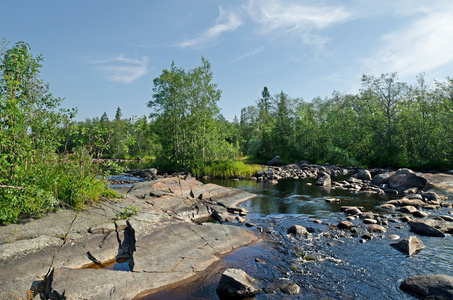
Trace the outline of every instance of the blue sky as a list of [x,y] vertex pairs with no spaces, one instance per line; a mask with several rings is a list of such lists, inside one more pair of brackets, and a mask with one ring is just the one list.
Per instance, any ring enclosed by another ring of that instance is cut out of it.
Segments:
[[104,111],[113,119],[117,107],[121,108],[124,117],[149,115],[150,111],[145,105],[152,97],[153,80],[174,61],[177,66],[188,70],[201,64],[201,55],[211,62],[215,82],[222,91],[222,98],[219,105],[224,116],[231,121],[243,106],[254,105],[265,85],[273,95],[283,91],[291,97],[298,97],[308,101],[317,96],[327,97],[334,91],[357,93],[360,87],[362,74],[378,76],[383,73],[398,72],[401,81],[414,83],[417,74],[424,72],[428,82],[453,77],[453,0],[408,0],[375,1],[371,0],[324,1],[260,0],[224,1],[216,0],[118,1],[114,0],[76,1],[27,1],[17,0],[2,2],[0,24],[0,38],[6,38],[12,44],[22,40],[30,44],[33,54],[43,53],[45,59],[41,76],[49,84],[54,95],[65,98],[62,106],[66,108],[78,107],[78,120],[101,116]]

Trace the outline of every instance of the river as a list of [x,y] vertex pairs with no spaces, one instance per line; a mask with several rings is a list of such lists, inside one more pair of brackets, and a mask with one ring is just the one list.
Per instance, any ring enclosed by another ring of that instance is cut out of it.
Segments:
[[[247,180],[236,182],[228,180],[212,180],[208,182],[245,190],[258,196],[241,204],[251,212],[246,218],[257,226],[252,228],[263,240],[256,244],[239,250],[227,256],[197,277],[189,281],[148,296],[143,299],[218,299],[215,290],[222,272],[227,268],[240,268],[259,280],[268,293],[260,292],[254,299],[417,299],[399,290],[399,284],[409,276],[428,274],[444,274],[453,276],[453,237],[448,234],[445,238],[431,237],[420,237],[426,247],[418,253],[408,257],[389,245],[394,242],[389,235],[399,235],[402,239],[414,235],[405,223],[390,223],[385,234],[375,234],[373,239],[363,242],[360,237],[366,231],[360,227],[361,221],[354,221],[358,226],[356,235],[331,229],[342,220],[346,220],[346,216],[340,210],[341,205],[363,206],[365,210],[390,215],[388,211],[382,210],[378,206],[387,200],[375,195],[351,192],[339,189],[329,190],[315,186],[313,179],[299,180],[280,180],[276,186]],[[284,295],[280,292],[270,293],[275,283],[282,279],[289,279],[301,287],[300,293],[292,296]],[[312,232],[312,238],[294,239],[286,234],[287,228],[296,224],[304,226]],[[331,197],[340,198],[341,204],[329,203],[324,200]],[[447,209],[442,208],[437,214],[447,214]],[[263,233],[259,232],[258,225],[264,229]],[[322,223],[314,223],[318,219]],[[256,257],[262,261],[256,262]],[[234,223],[238,226],[245,225]]]

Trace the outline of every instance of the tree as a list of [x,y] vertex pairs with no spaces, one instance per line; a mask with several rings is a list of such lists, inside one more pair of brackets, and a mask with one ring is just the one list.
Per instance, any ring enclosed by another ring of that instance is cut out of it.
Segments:
[[288,103],[289,99],[288,95],[282,91],[276,96],[277,102],[277,112],[273,128],[272,129],[272,141],[274,146],[273,148],[277,155],[278,154],[287,157],[289,154],[289,145],[293,138],[294,129],[293,126],[293,120],[290,112],[288,107]]
[[149,101],[147,106],[154,110],[149,116],[155,120],[164,156],[170,165],[185,168],[224,157],[234,152],[225,140],[221,138],[218,126],[219,110],[217,104],[220,99],[221,93],[216,84],[212,82],[213,76],[209,61],[203,58],[200,66],[189,71],[176,67],[173,61],[170,70],[165,69],[160,76],[154,79],[153,100]]
[[398,82],[397,73],[392,73],[390,74],[382,74],[379,78],[363,75],[362,80],[362,93],[371,96],[373,100],[377,102],[385,120],[385,124],[383,124],[384,134],[383,138],[382,161],[389,164],[395,164],[394,156],[399,153],[398,148],[401,144],[397,144],[396,137],[398,137],[397,128],[399,114],[403,100],[406,96],[408,89],[407,83]]

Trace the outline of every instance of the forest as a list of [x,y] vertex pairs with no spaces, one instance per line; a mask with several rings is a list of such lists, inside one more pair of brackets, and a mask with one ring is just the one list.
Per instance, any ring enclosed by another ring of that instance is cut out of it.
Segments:
[[111,120],[105,112],[96,118],[76,121],[77,109],[66,110],[58,108],[63,99],[53,96],[48,85],[39,76],[43,61],[42,55],[33,56],[30,46],[20,41],[10,48],[4,39],[1,44],[0,59],[0,223],[16,221],[20,215],[34,215],[63,206],[80,209],[92,201],[117,196],[102,178],[120,168],[105,158],[139,159],[166,172],[191,172],[195,175],[248,175],[255,169],[248,163],[264,163],[278,154],[285,164],[301,161],[370,167],[406,167],[422,170],[447,170],[453,168],[453,79],[447,78],[428,85],[423,74],[417,76],[415,85],[399,81],[397,73],[362,76],[361,87],[356,95],[334,91],[330,97],[320,97],[307,101],[300,97],[291,97],[283,91],[272,94],[265,85],[257,94],[255,104],[242,108],[239,116],[230,121],[222,116],[219,105],[222,93],[215,82],[210,62],[202,56],[200,66],[186,71],[173,63],[153,80],[153,93],[148,102],[149,114],[124,119],[120,106]]

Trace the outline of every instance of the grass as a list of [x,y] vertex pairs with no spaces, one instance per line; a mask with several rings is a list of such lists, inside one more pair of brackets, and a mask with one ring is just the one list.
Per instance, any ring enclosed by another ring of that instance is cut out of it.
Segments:
[[210,176],[216,178],[229,178],[241,176],[245,177],[249,177],[254,176],[257,171],[261,169],[261,165],[251,164],[246,164],[241,161],[215,161],[217,162],[206,163],[199,167],[195,167],[191,169],[191,173],[196,177]]

